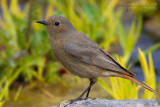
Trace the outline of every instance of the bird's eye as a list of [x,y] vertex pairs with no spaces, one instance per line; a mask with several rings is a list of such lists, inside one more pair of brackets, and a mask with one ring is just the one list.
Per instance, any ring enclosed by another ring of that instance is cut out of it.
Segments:
[[60,24],[60,22],[55,22],[55,26],[61,25]]

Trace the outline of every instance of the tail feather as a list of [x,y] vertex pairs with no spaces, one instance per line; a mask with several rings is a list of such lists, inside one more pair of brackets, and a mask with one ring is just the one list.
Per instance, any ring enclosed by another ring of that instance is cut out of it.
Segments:
[[120,74],[121,76],[134,82],[138,84],[151,91],[152,92],[156,93],[157,95],[157,92],[153,89],[147,85],[139,81],[134,78],[124,74]]

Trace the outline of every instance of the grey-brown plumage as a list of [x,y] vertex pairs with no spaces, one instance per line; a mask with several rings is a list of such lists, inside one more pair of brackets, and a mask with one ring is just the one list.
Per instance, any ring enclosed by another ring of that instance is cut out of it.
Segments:
[[76,99],[80,99],[88,90],[87,96],[85,97],[88,97],[91,86],[96,82],[97,78],[97,77],[114,76],[126,78],[131,80],[154,92],[156,92],[148,86],[143,83],[139,82],[138,80],[134,79],[134,74],[121,66],[117,61],[106,52],[102,49],[94,42],[89,38],[75,29],[70,21],[63,17],[59,16],[51,16],[45,21],[38,21],[38,23],[45,24],[47,27],[49,34],[50,41],[56,57],[59,62],[68,70],[75,75],[76,75],[82,78],[89,78],[91,82],[89,87],[83,92],[81,96]]

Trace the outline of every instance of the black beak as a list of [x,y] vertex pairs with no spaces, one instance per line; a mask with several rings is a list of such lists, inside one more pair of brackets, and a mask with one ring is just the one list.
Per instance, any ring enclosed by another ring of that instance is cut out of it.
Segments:
[[45,25],[47,25],[47,22],[45,21],[35,21],[38,23]]

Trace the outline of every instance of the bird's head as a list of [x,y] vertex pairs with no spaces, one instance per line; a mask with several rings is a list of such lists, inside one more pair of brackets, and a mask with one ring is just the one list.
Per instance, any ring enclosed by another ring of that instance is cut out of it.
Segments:
[[48,29],[49,35],[53,35],[51,36],[63,33],[65,33],[75,30],[75,29],[72,24],[69,20],[61,16],[52,16],[48,17],[45,21],[38,21],[36,22],[44,25],[46,25],[47,29]]

